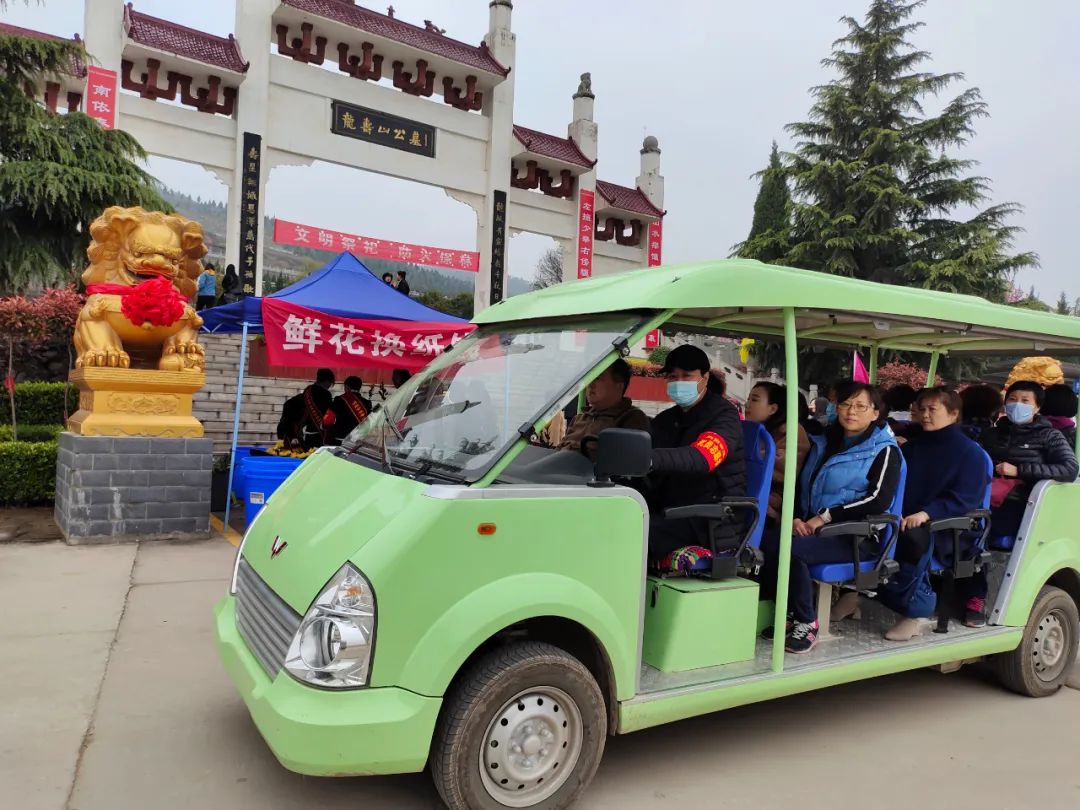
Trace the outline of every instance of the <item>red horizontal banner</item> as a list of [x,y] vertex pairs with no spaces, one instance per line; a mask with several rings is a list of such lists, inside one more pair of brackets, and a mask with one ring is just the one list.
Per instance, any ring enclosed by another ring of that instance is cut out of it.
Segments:
[[321,367],[348,367],[371,369],[404,369],[416,371],[475,329],[474,324],[466,323],[355,319],[328,314],[269,297],[262,299],[262,316],[268,359],[272,365]]
[[386,260],[474,272],[479,270],[479,252],[447,249],[379,239],[372,237],[346,233],[275,219],[273,241],[278,244],[303,247],[334,252],[349,252],[361,259],[366,256]]

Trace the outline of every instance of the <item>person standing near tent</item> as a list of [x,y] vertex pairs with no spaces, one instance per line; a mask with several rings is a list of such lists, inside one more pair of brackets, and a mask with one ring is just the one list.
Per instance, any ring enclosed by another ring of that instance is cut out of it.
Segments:
[[310,385],[301,393],[286,400],[277,429],[277,437],[284,441],[286,447],[290,449],[298,448],[306,450],[323,445],[325,441],[325,417],[333,403],[332,388],[336,380],[333,373],[329,368],[320,368],[317,373],[315,382]]
[[220,304],[229,304],[239,300],[241,283],[234,264],[228,264],[222,282],[222,294],[220,300]]
[[217,279],[215,269],[212,264],[207,264],[204,270],[197,278],[197,287],[196,310],[200,310],[214,306],[216,298],[216,289]]
[[400,269],[397,273],[397,281],[395,286],[398,291],[404,295],[409,296],[411,288],[406,279],[406,271]]
[[344,392],[333,400],[331,411],[325,416],[324,423],[333,427],[332,433],[335,444],[339,444],[353,430],[368,417],[372,410],[372,402],[361,394],[363,382],[359,376],[349,376],[344,381]]

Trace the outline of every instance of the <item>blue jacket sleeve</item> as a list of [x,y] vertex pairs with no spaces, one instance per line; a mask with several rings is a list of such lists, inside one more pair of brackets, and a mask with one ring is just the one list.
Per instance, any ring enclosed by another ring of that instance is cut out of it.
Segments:
[[982,507],[989,481],[986,472],[985,462],[981,452],[973,445],[964,456],[954,476],[932,500],[921,508],[934,520],[950,517],[957,517]]

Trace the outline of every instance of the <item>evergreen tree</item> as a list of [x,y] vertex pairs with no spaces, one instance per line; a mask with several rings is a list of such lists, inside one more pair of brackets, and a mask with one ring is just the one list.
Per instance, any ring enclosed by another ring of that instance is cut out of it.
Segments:
[[90,222],[110,205],[141,205],[150,209],[169,210],[154,190],[152,178],[136,163],[146,155],[133,137],[119,130],[107,131],[83,113],[52,114],[33,99],[43,81],[69,70],[76,59],[87,60],[82,44],[0,35],[0,293],[21,291],[32,285],[44,285],[72,281],[85,262]]
[[772,145],[768,167],[757,174],[761,179],[759,191],[755,201],[751,230],[746,240],[735,248],[738,256],[769,262],[784,256],[789,251],[791,206],[791,198],[785,171],[782,165],[776,141]]
[[842,17],[848,33],[834,43],[833,54],[822,63],[838,72],[836,80],[810,90],[815,100],[807,121],[787,126],[798,141],[786,167],[793,182],[794,205],[791,247],[783,261],[796,266],[875,281],[982,295],[993,300],[1004,300],[1008,280],[1017,269],[1037,265],[1036,254],[1011,252],[1018,228],[1007,223],[1021,208],[1015,203],[992,204],[967,221],[955,218],[956,210],[984,204],[988,200],[989,180],[968,174],[975,162],[950,156],[944,150],[964,145],[973,135],[976,120],[989,114],[977,88],[969,88],[947,103],[938,116],[925,115],[922,103],[963,78],[959,73],[936,74],[918,69],[931,55],[912,46],[909,39],[923,24],[910,18],[924,0],[872,0],[864,21]]
[[1057,302],[1055,310],[1057,314],[1068,315],[1072,315],[1072,307],[1067,298],[1066,293],[1062,291]]

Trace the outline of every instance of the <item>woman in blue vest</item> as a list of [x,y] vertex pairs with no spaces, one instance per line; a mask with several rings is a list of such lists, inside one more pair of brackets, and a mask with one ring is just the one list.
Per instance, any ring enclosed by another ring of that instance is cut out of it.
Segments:
[[[816,643],[819,631],[810,566],[850,561],[851,542],[849,537],[819,538],[814,532],[831,522],[846,522],[889,511],[900,483],[901,469],[900,453],[895,437],[886,422],[885,405],[878,391],[871,385],[846,381],[837,385],[837,421],[828,428],[825,435],[811,437],[812,444],[800,480],[800,519],[794,519],[788,601],[791,616],[785,646],[791,653],[807,653]],[[770,598],[775,590],[780,537],[773,532],[762,539],[765,562],[762,573],[763,598]],[[871,558],[877,550],[867,548],[864,558]]]

